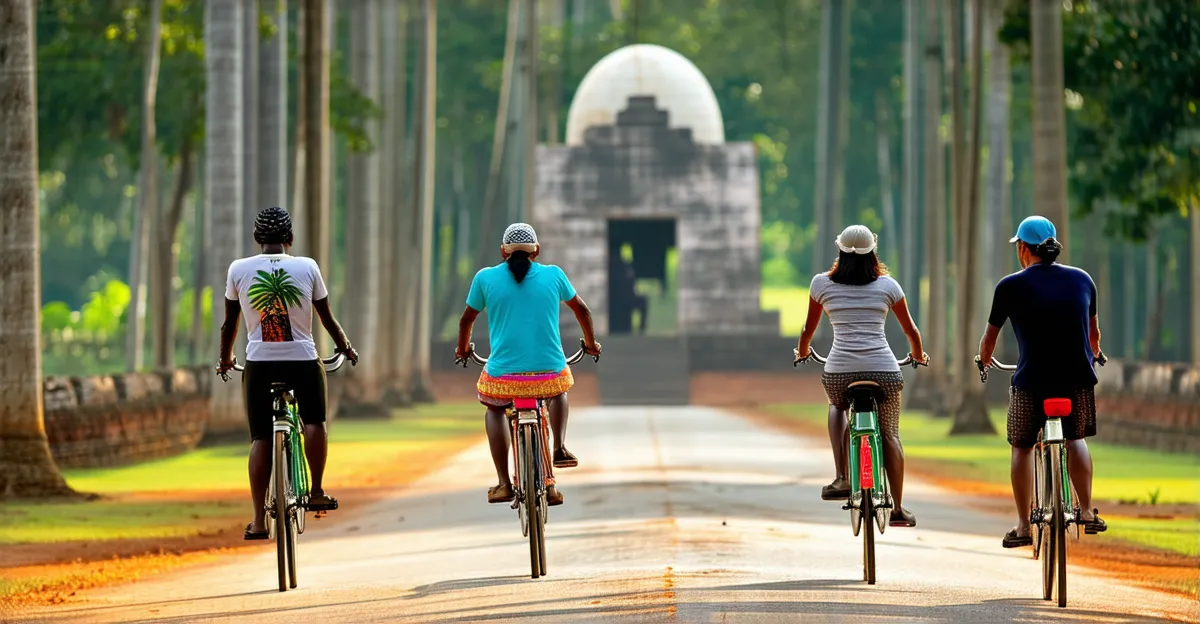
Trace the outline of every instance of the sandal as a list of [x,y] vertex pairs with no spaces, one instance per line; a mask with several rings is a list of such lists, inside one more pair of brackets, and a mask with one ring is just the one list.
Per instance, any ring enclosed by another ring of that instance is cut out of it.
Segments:
[[554,451],[553,466],[556,468],[572,468],[578,466],[578,460],[573,454],[564,447],[563,447]]
[[269,530],[255,531],[253,529],[253,522],[247,524],[244,533],[244,540],[248,541],[263,540],[269,539]]
[[337,499],[323,493],[310,496],[309,500],[305,507],[307,510],[317,512],[325,512],[338,509],[338,503]]
[[558,491],[555,486],[549,486],[546,491],[546,499],[549,506],[555,506],[562,505],[564,501],[564,497],[562,493]]
[[837,500],[848,500],[850,493],[849,487],[836,487],[832,484],[821,487],[821,496],[822,500],[832,501]]
[[1005,535],[1002,542],[1002,546],[1005,548],[1014,548],[1026,546],[1032,546],[1033,542],[1032,535],[1021,536],[1017,534],[1017,530],[1015,527]]
[[918,525],[914,514],[905,508],[901,507],[896,511],[891,514],[889,522],[889,527],[895,527],[914,528]]
[[488,493],[488,503],[501,503],[510,502],[515,499],[515,495],[510,484],[502,484],[489,488]]
[[1091,520],[1081,521],[1085,529],[1085,534],[1092,535],[1104,532],[1107,530],[1107,523],[1098,515],[1098,509],[1093,509],[1093,517]]

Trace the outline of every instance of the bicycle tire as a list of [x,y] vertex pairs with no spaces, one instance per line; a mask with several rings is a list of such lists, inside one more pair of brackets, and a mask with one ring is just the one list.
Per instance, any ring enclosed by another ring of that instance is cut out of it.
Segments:
[[1036,459],[1042,466],[1041,481],[1036,485],[1042,495],[1042,517],[1038,528],[1041,542],[1040,555],[1042,562],[1042,580],[1043,600],[1052,600],[1055,584],[1056,569],[1055,564],[1056,553],[1053,527],[1053,505],[1046,504],[1051,500],[1054,480],[1048,469],[1050,449],[1044,446]]
[[273,503],[273,515],[272,522],[274,527],[277,550],[278,585],[280,593],[288,590],[288,555],[287,518],[286,457],[285,453],[286,445],[286,433],[282,431],[276,431],[274,445],[272,482],[274,490]]
[[1053,532],[1056,544],[1055,555],[1057,570],[1057,602],[1059,608],[1065,608],[1067,604],[1067,584],[1066,563],[1067,559],[1066,528],[1066,522],[1062,488],[1067,486],[1063,481],[1063,459],[1064,447],[1060,446],[1052,450],[1050,468],[1053,474],[1054,492],[1052,499],[1054,509]]
[[[537,529],[540,576],[545,576],[547,572],[545,537],[545,524],[548,505],[545,486],[537,488],[538,495],[534,498],[538,508],[536,523]],[[541,485],[545,483],[545,470],[541,435],[535,435],[534,441],[535,445],[534,452],[536,460],[534,473],[536,484]],[[534,433],[542,433],[536,429]]]
[[1033,500],[1029,513],[1032,543],[1033,559],[1038,560],[1040,555],[1043,529],[1041,522],[1035,522],[1036,512],[1044,507],[1045,498],[1043,492],[1044,487],[1043,478],[1045,472],[1043,463],[1044,455],[1039,451],[1034,452],[1034,467]]
[[862,489],[863,527],[864,535],[863,539],[864,555],[864,580],[871,585],[876,584],[876,559],[875,555],[873,489]]
[[[286,508],[286,530],[288,553],[288,568],[289,586],[294,590],[297,586],[297,564],[296,557],[298,528],[297,514],[302,514],[304,510],[297,505],[293,506],[289,504]],[[290,471],[286,473],[285,484],[289,502],[293,497],[294,491],[294,485]],[[292,466],[291,452],[289,449],[287,465]]]
[[532,434],[532,425],[521,425],[519,436],[519,450],[523,465],[520,477],[523,483],[524,493],[522,504],[525,508],[525,515],[528,520],[531,569],[531,579],[539,578],[541,571],[538,536],[540,521],[536,502],[538,497],[535,476]]

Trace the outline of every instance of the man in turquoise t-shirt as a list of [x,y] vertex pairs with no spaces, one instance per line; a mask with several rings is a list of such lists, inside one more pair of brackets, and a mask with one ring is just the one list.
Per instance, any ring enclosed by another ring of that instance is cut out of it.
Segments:
[[[479,401],[487,407],[486,428],[499,483],[487,491],[490,503],[508,502],[514,498],[509,472],[510,431],[505,412],[515,398],[546,399],[554,442],[553,467],[564,468],[578,466],[578,460],[564,446],[568,411],[567,392],[574,383],[563,352],[559,326],[560,305],[565,302],[573,311],[584,333],[584,350],[590,355],[599,357],[600,347],[596,342],[590,311],[560,267],[533,262],[541,251],[533,227],[518,222],[508,227],[504,235],[501,250],[504,263],[480,270],[472,281],[461,322],[455,358],[462,360],[469,355],[471,330],[478,315],[487,309],[491,355],[477,385]],[[548,504],[562,504],[563,496],[552,485],[547,492]]]

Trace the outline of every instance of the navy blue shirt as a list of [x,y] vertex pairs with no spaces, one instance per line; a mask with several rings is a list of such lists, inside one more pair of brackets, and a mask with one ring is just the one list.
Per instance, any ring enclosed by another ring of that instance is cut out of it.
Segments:
[[992,326],[1000,328],[1011,319],[1019,346],[1018,369],[1012,379],[1013,386],[1033,391],[1068,391],[1095,386],[1097,382],[1089,339],[1091,318],[1096,315],[1096,288],[1090,276],[1081,269],[1059,264],[1035,264],[1000,280],[995,291],[989,321]]

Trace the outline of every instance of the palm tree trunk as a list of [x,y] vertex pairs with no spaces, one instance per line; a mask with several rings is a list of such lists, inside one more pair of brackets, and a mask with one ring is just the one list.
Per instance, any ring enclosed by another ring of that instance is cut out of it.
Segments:
[[877,89],[875,95],[876,157],[885,235],[892,242],[884,248],[889,251],[885,255],[888,264],[895,266],[899,257],[898,242],[900,238],[897,222],[893,195],[889,115],[885,95],[883,89]]
[[304,211],[306,219],[300,245],[326,272],[329,268],[330,136],[329,126],[330,38],[326,35],[330,26],[326,8],[326,0],[304,0],[304,94],[305,98],[304,143]]
[[6,350],[0,361],[0,388],[4,388],[4,400],[0,402],[0,499],[71,494],[50,452],[44,426],[43,413],[39,314],[41,305],[38,206],[38,191],[35,15],[33,2],[0,2],[0,126],[7,133],[0,145],[0,224],[0,275],[4,275],[5,296],[0,298],[0,342]]
[[1190,345],[1191,359],[1193,366],[1200,366],[1200,197],[1192,196],[1190,200],[1189,210],[1190,232],[1190,277],[1188,281],[1190,292]]
[[[951,231],[953,272],[956,277],[965,269],[961,264],[960,247],[964,239],[963,224],[963,206],[965,190],[964,170],[967,151],[962,97],[963,91],[963,71],[960,54],[962,43],[963,14],[960,0],[946,0],[946,19],[944,26],[947,45],[944,51],[950,83],[949,96],[951,127],[950,146],[950,192],[949,213],[952,225]],[[961,347],[955,318],[947,316],[948,327],[945,354],[949,380],[954,389],[958,390],[957,379],[958,363]],[[951,394],[952,405],[956,404],[959,399]],[[960,300],[955,292],[955,305]],[[956,278],[956,286],[962,282]]]
[[381,402],[386,406],[403,404],[405,397],[399,391],[396,375],[396,321],[399,315],[396,294],[400,287],[402,268],[398,263],[401,257],[397,250],[396,225],[403,215],[397,200],[401,186],[397,183],[400,170],[396,140],[398,135],[397,128],[402,128],[403,120],[397,113],[398,106],[403,99],[403,90],[398,63],[403,43],[399,6],[396,2],[381,3],[379,18],[380,62],[380,94],[383,113],[377,149],[380,161],[379,194],[380,227],[377,233],[380,266],[378,323],[376,337],[380,346],[376,365],[382,395]]
[[422,205],[421,240],[421,277],[419,301],[419,317],[416,348],[417,382],[415,398],[429,401],[433,399],[430,371],[431,357],[432,316],[433,240],[436,129],[437,57],[437,13],[436,0],[424,0],[424,32],[422,61],[425,68],[421,96],[424,100],[422,111],[423,140],[421,160],[422,179],[421,188]]
[[388,320],[390,335],[385,347],[390,356],[388,368],[391,379],[391,392],[385,396],[385,405],[404,406],[412,403],[408,387],[406,344],[411,346],[411,339],[403,335],[410,316],[409,302],[415,295],[412,286],[415,270],[410,258],[400,253],[411,248],[404,242],[411,240],[413,225],[411,203],[406,200],[406,188],[403,182],[408,171],[407,142],[407,34],[410,8],[408,0],[400,0],[390,5],[396,9],[385,20],[384,28],[385,42],[392,51],[384,50],[384,58],[392,64],[392,68],[385,72],[385,84],[391,84],[391,88],[385,94],[384,134],[389,144],[389,164],[383,176],[389,181],[386,209],[393,212],[389,245],[394,247],[395,253],[391,264],[392,272]]
[[[257,0],[242,0],[243,16],[242,62],[243,100],[242,110],[243,120],[243,199],[242,213],[245,224],[253,223],[259,209],[257,185],[258,149],[258,83],[260,79],[258,62],[259,42],[259,13]],[[254,240],[252,227],[243,227],[242,255],[257,254],[259,247]]]
[[[423,21],[418,20],[413,23],[413,35],[417,42],[418,54],[414,67],[413,113],[411,117],[411,155],[409,159],[411,180],[408,202],[409,246],[418,255],[417,262],[410,262],[409,282],[407,288],[410,295],[405,302],[405,312],[401,329],[401,347],[400,351],[402,366],[401,374],[412,402],[427,402],[431,400],[430,389],[420,382],[416,360],[419,322],[419,301],[424,268],[419,260],[422,248],[422,156],[427,135],[424,125],[426,100],[423,96],[425,77],[428,67],[423,62],[426,34]],[[414,15],[422,15],[425,8],[417,8],[421,4],[413,3]]]
[[[903,227],[901,247],[902,264],[899,268],[903,279],[912,287],[919,285],[918,252],[916,232],[921,195],[920,171],[920,126],[919,121],[920,89],[919,85],[922,39],[920,29],[920,0],[905,0],[905,32],[903,77],[905,97],[903,107],[903,170],[902,193]],[[918,296],[910,298],[909,304],[913,318],[921,318],[919,289]]]
[[[379,187],[379,132],[376,120],[368,120],[365,125],[367,136],[373,146],[371,152],[348,154],[347,161],[347,228],[346,284],[355,301],[348,314],[348,330],[355,336],[378,338],[378,321],[380,309],[380,291],[379,234],[380,230]],[[351,6],[350,70],[353,83],[359,91],[373,102],[379,102],[379,69],[378,4],[371,2],[360,2]],[[380,391],[377,382],[383,349],[367,355],[362,365],[353,369],[346,399],[352,398],[356,405],[378,405]]]
[[965,238],[959,244],[957,303],[959,340],[959,360],[958,367],[959,401],[950,434],[995,433],[994,428],[989,418],[981,384],[974,380],[974,333],[980,330],[975,318],[979,291],[975,286],[978,274],[979,202],[980,163],[982,150],[981,137],[981,110],[983,75],[983,9],[981,0],[975,0],[972,13],[971,47],[970,139],[965,198],[960,205],[960,234]]
[[[240,0],[211,0],[206,7],[205,26],[207,85],[206,98],[205,197],[211,221],[210,264],[209,274],[212,290],[212,309],[214,318],[220,318],[224,309],[225,280],[228,266],[239,257],[243,239],[243,168],[242,151],[245,146],[243,127],[242,21],[244,14]],[[239,389],[236,384],[214,383],[212,409],[209,425],[211,431],[235,431],[245,427]]]
[[306,0],[299,0],[297,4],[297,21],[296,40],[301,59],[301,66],[297,74],[297,82],[295,95],[297,112],[294,127],[294,137],[291,156],[292,160],[290,182],[291,186],[289,206],[299,235],[305,233],[308,221],[304,209],[304,201],[306,190],[304,168],[306,161],[305,146],[307,131],[307,96],[306,92],[307,70],[304,61],[306,50]]
[[1066,244],[1059,260],[1066,262],[1070,253],[1065,142],[1066,129],[1064,92],[1061,0],[1030,0],[1032,92],[1033,96],[1032,116],[1033,132],[1033,194],[1037,199],[1038,211],[1055,223],[1059,240]]
[[1155,358],[1159,335],[1161,333],[1162,301],[1161,273],[1159,265],[1159,252],[1157,244],[1159,237],[1156,225],[1149,225],[1149,232],[1145,245],[1145,270],[1143,276],[1145,287],[1145,296],[1144,303],[1146,310],[1142,359],[1149,361]]
[[539,94],[539,35],[538,4],[537,0],[527,0],[525,16],[526,24],[526,72],[525,119],[524,188],[522,209],[520,215],[522,221],[532,221],[532,209],[536,178],[536,150],[540,135],[538,110]]
[[1009,134],[1009,124],[1011,92],[1011,72],[1007,45],[999,41],[998,32],[1003,22],[1003,5],[999,3],[990,3],[986,15],[988,22],[986,41],[989,55],[987,116],[988,120],[987,221],[988,234],[983,241],[986,283],[989,287],[1006,273],[1007,259],[1013,251],[1003,243],[1010,227],[1005,221],[1005,215],[1011,212],[1010,184],[1008,176],[1010,139]]
[[477,266],[487,266],[490,259],[494,257],[497,247],[497,240],[494,235],[497,228],[495,224],[498,209],[503,159],[506,148],[509,108],[515,63],[516,44],[519,26],[520,0],[509,0],[506,34],[506,40],[501,83],[497,112],[495,119],[492,150],[485,196],[478,234]]
[[206,247],[209,236],[209,221],[205,203],[203,184],[205,178],[203,170],[204,159],[202,154],[196,163],[196,179],[202,181],[198,196],[193,203],[194,239],[194,249],[193,264],[191,324],[189,346],[189,364],[194,365],[200,363],[200,356],[204,351],[205,335],[202,314],[202,299],[204,287],[207,282],[207,271],[208,253]]
[[816,174],[814,204],[814,219],[817,231],[813,252],[813,272],[820,271],[829,264],[833,255],[833,244],[839,207],[836,201],[836,181],[838,177],[839,163],[837,159],[840,128],[841,91],[840,85],[843,46],[842,37],[844,30],[841,25],[848,20],[848,6],[839,0],[823,0],[821,7],[821,41],[818,90],[818,121],[816,147]]
[[269,39],[261,41],[258,48],[259,63],[257,108],[258,118],[257,209],[273,206],[288,207],[288,161],[287,138],[288,117],[287,80],[288,54],[287,47],[287,0],[263,0],[263,4],[276,27],[275,33]]
[[[566,47],[569,43],[560,35],[557,40],[557,45],[553,51],[558,60],[552,67],[549,76],[550,80],[546,88],[544,97],[546,136],[546,143],[550,145],[556,145],[560,143],[559,118],[561,99],[561,84],[562,80],[564,52]],[[565,13],[564,0],[548,0],[545,21],[554,32],[561,33],[564,25]]]
[[152,264],[159,269],[155,272],[156,279],[151,292],[153,296],[154,348],[154,366],[156,370],[172,370],[175,365],[175,306],[176,300],[173,282],[178,272],[179,254],[175,244],[179,226],[182,220],[186,198],[192,186],[193,154],[193,129],[189,128],[184,134],[181,144],[180,158],[175,177],[176,181],[169,208],[161,217],[156,235],[157,241],[155,247],[157,255]]
[[143,367],[147,297],[146,281],[151,233],[153,229],[153,216],[157,211],[157,154],[155,113],[161,45],[161,0],[151,0],[143,88],[141,134],[141,160],[139,176],[139,203],[134,215],[134,225],[132,230],[129,278],[131,295],[126,340],[126,368],[132,372]]

